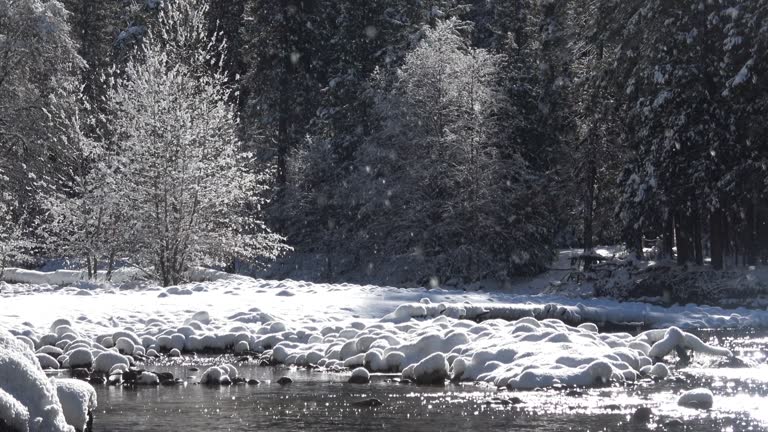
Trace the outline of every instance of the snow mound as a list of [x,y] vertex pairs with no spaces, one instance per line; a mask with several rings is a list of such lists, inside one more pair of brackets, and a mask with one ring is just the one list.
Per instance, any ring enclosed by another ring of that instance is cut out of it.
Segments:
[[80,431],[84,431],[88,422],[89,413],[97,407],[97,397],[95,389],[88,383],[80,380],[72,379],[55,379],[54,381],[59,399],[63,408],[64,415],[68,424],[73,426]]
[[38,364],[37,358],[28,346],[3,329],[0,329],[0,391],[2,391],[0,406],[3,421],[9,424],[16,424],[24,418],[28,418],[28,426],[20,430],[61,431],[73,431],[72,427],[67,424],[54,386],[47,378]]
[[678,405],[691,408],[706,410],[712,408],[714,401],[713,393],[709,390],[704,388],[700,388],[685,392],[678,398]]

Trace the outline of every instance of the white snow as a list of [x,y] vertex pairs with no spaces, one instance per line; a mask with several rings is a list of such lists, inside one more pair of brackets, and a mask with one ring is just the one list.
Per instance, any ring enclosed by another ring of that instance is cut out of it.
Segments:
[[60,400],[67,423],[73,426],[80,431],[84,431],[88,420],[88,413],[97,408],[97,397],[95,389],[89,384],[83,381],[74,379],[53,379],[55,384],[59,400]]
[[713,393],[708,389],[700,388],[685,392],[678,398],[678,405],[691,408],[704,409],[710,409],[714,404],[714,398]]

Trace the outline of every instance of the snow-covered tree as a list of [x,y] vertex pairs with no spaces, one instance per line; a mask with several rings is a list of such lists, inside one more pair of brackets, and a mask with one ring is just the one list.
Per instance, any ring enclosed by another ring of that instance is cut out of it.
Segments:
[[498,74],[501,58],[485,50],[468,46],[461,32],[469,30],[466,24],[456,20],[438,21],[435,28],[427,28],[422,42],[408,55],[389,85],[387,76],[380,76],[382,92],[376,108],[382,118],[381,130],[362,152],[360,169],[368,179],[361,190],[366,203],[360,217],[368,221],[363,231],[382,253],[393,255],[416,253],[431,258],[438,276],[463,276],[470,279],[498,273],[508,273],[548,254],[523,225],[522,211],[515,211],[510,204],[516,203],[528,178],[524,163],[516,157],[501,158],[495,141],[500,128],[497,115],[505,97],[499,86]]
[[206,18],[207,7],[199,0],[179,0],[166,4],[160,15],[158,26],[144,38],[141,51],[126,66],[124,76],[117,79],[107,97],[112,140],[105,148],[110,149],[104,159],[113,178],[106,187],[124,206],[119,213],[127,227],[128,251],[134,263],[156,276],[166,285],[178,283],[189,266],[204,264],[224,265],[236,257],[254,260],[274,257],[284,249],[281,237],[270,232],[258,218],[270,170],[254,174],[248,169],[251,164],[248,155],[240,153],[241,147],[237,134],[237,117],[234,107],[230,104],[225,71],[220,68],[211,73],[211,65],[220,66],[225,48],[215,39],[209,39]]
[[4,265],[24,261],[36,240],[35,233],[41,211],[41,197],[56,189],[75,162],[69,156],[69,145],[66,127],[67,119],[74,108],[78,84],[77,79],[83,63],[77,54],[67,21],[68,13],[58,1],[23,0],[0,0],[0,258]]

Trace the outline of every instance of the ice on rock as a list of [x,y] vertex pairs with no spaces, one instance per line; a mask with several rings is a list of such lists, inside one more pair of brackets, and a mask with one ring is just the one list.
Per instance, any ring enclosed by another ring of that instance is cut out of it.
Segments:
[[105,351],[96,356],[93,361],[93,368],[94,372],[109,373],[116,365],[123,365],[127,368],[130,364],[129,360],[125,356],[113,351]]
[[46,377],[39,365],[33,351],[25,344],[19,341],[8,332],[0,327],[0,414],[5,422],[9,424],[15,424],[27,417],[28,425],[19,429],[26,430],[30,429],[57,432],[74,430],[71,426],[67,425],[54,385]]
[[168,355],[172,358],[178,358],[182,355],[180,350],[176,348],[172,348],[174,349],[171,349]]
[[685,392],[678,398],[678,405],[691,408],[706,410],[712,408],[714,401],[714,396],[710,390],[704,388],[700,388]]
[[89,413],[97,408],[97,397],[95,389],[88,383],[80,380],[72,379],[55,379],[54,381],[58,397],[61,403],[65,418],[68,424],[73,426],[80,431],[84,431],[88,422]]

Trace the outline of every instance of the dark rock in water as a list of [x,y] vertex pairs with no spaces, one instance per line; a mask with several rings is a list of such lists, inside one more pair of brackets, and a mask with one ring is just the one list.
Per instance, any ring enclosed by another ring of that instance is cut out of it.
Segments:
[[610,404],[603,407],[604,409],[612,411],[620,411],[621,409],[621,407],[619,405],[615,404]]
[[582,391],[573,389],[571,390],[567,391],[565,395],[569,397],[581,397],[585,394]]
[[248,385],[259,385],[260,383],[260,381],[255,379],[249,379],[247,382]]
[[96,377],[92,377],[87,381],[92,385],[103,385],[107,383],[107,379],[103,376],[100,376]]
[[236,362],[241,363],[246,363],[250,361],[250,358],[246,356],[244,356],[235,360]]
[[192,367],[188,368],[188,371],[193,372],[198,372],[199,370],[199,368],[195,367]]
[[90,379],[90,374],[88,370],[82,368],[72,369],[72,377],[76,379],[87,381]]
[[172,373],[168,372],[157,372],[156,374],[161,383],[164,381],[172,381],[174,380],[174,376]]
[[354,376],[354,375],[349,378],[348,383],[353,384],[366,384],[370,383],[370,378],[367,376]]
[[664,423],[664,426],[669,429],[680,428],[684,427],[684,423],[682,420],[676,419],[672,419]]
[[376,407],[381,406],[384,404],[378,399],[374,398],[371,398],[362,400],[358,401],[355,401],[351,403],[352,406],[361,407]]
[[631,419],[635,423],[645,423],[649,422],[653,414],[652,409],[645,407],[641,407],[636,410]]
[[750,360],[746,359],[742,359],[733,355],[732,357],[722,358],[718,360],[714,367],[719,368],[746,368],[755,367],[758,365],[756,363]]
[[172,373],[168,372],[158,372],[160,373],[156,373],[156,374],[161,385],[168,386],[179,384],[175,378]]
[[232,384],[238,385],[239,384],[246,384],[247,382],[248,381],[244,378],[240,377],[235,377],[237,378],[232,379]]
[[407,378],[403,378],[398,382],[401,384],[411,384],[413,381],[411,379]]
[[285,385],[290,384],[294,381],[291,378],[284,376],[275,381],[280,385]]
[[448,377],[447,372],[443,370],[439,370],[424,374],[416,377],[416,383],[422,385],[445,385],[445,381]]
[[176,379],[164,380],[159,383],[164,386],[169,386],[180,385],[184,383],[184,381],[178,378],[174,378]]
[[124,371],[122,375],[123,379],[124,382],[131,383],[135,382],[138,377],[140,374],[140,372],[132,369],[133,370]]
[[486,405],[501,405],[505,406],[514,405],[518,405],[523,403],[523,400],[516,396],[509,399],[506,399],[498,397],[494,397],[486,401]]

